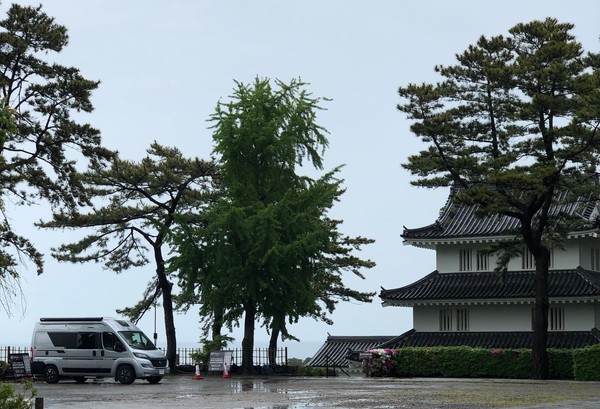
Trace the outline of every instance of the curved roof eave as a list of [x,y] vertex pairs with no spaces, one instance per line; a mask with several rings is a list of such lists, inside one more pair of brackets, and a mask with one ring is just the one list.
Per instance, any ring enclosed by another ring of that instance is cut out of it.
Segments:
[[[459,306],[482,305],[532,305],[536,302],[534,298],[507,298],[505,299],[472,299],[424,300],[413,301],[403,300],[386,300],[382,302],[382,307],[391,307],[389,306],[402,307],[429,306]],[[589,297],[564,297],[550,298],[550,304],[583,303],[596,302],[600,301],[600,294],[599,296]]]

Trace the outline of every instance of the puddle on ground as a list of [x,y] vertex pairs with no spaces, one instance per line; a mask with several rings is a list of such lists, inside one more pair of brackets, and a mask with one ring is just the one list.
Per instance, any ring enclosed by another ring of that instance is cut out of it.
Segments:
[[231,389],[233,393],[240,393],[250,391],[264,392],[273,393],[287,393],[287,388],[283,388],[279,387],[274,383],[262,380],[242,380],[238,381],[231,381]]
[[237,409],[299,409],[316,408],[327,409],[321,404],[297,404],[287,405],[283,405],[261,406],[255,406],[239,408]]

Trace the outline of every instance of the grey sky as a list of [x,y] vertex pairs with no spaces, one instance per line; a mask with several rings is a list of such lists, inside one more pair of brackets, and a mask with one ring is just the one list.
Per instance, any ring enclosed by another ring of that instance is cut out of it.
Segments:
[[[314,96],[331,98],[318,121],[329,130],[330,147],[325,155],[326,170],[345,163],[341,175],[348,189],[332,215],[345,221],[341,230],[351,235],[361,235],[377,240],[362,253],[377,263],[364,281],[348,278],[347,285],[370,291],[407,285],[435,269],[435,253],[401,245],[402,226],[417,227],[434,222],[448,191],[427,191],[409,186],[410,175],[399,166],[409,154],[417,152],[421,144],[408,130],[408,123],[396,108],[398,86],[412,82],[435,81],[434,64],[454,64],[454,56],[483,35],[505,34],[516,23],[551,17],[576,24],[573,32],[587,51],[600,50],[600,3],[596,0],[566,1],[406,1],[306,0],[300,1],[84,0],[42,0],[45,11],[69,29],[70,45],[56,59],[79,68],[85,77],[103,81],[92,99],[96,111],[82,118],[101,130],[105,145],[118,151],[127,159],[140,159],[153,140],[178,147],[189,156],[208,158],[213,147],[207,120],[219,99],[228,99],[236,80],[249,83],[257,76],[282,79],[302,78]],[[28,345],[33,324],[41,316],[85,315],[90,316],[116,316],[115,309],[135,304],[152,274],[153,266],[116,275],[93,264],[81,265],[59,264],[49,258],[48,248],[79,235],[35,230],[29,224],[47,214],[43,206],[11,214],[16,222],[46,254],[46,272],[37,278],[33,269],[24,272],[23,288],[27,298],[25,314],[0,319],[0,344]],[[310,357],[329,332],[334,335],[397,335],[413,328],[410,308],[382,308],[378,298],[371,304],[340,304],[333,317],[333,327],[307,319],[289,328],[304,344],[289,343],[290,356]],[[176,316],[177,341],[182,345],[194,346],[199,336],[197,310]],[[139,324],[149,336],[153,331],[152,313]],[[267,334],[261,328],[256,332],[257,346],[266,346]],[[164,345],[162,311],[158,311],[159,345]],[[10,4],[7,0],[0,5],[2,17]],[[16,1],[20,4],[38,5],[39,1]],[[241,332],[236,330],[237,342],[241,342]]]

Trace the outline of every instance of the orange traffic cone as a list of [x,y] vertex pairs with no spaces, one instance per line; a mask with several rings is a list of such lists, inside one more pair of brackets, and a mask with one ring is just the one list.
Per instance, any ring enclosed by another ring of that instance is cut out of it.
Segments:
[[199,380],[203,379],[200,373],[200,366],[198,362],[196,362],[195,369],[195,375],[193,379],[195,380]]
[[230,376],[229,372],[227,368],[227,364],[225,361],[223,364],[223,378],[230,378]]

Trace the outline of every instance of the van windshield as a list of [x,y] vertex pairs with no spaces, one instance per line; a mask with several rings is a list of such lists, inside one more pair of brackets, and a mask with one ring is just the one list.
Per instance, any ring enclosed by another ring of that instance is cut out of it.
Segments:
[[143,350],[153,350],[157,349],[153,343],[149,340],[143,332],[139,331],[120,331],[119,333],[128,344],[130,346],[133,348]]

